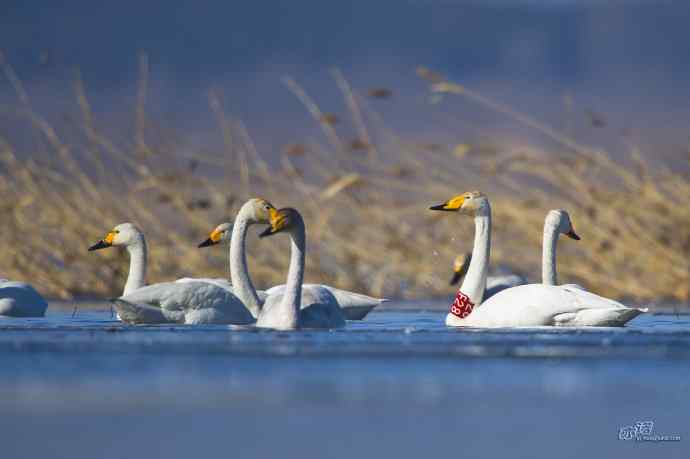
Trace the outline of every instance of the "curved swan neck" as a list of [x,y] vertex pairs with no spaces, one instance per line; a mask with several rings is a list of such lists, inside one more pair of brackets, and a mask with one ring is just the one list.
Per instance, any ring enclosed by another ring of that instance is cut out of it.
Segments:
[[290,232],[291,250],[290,262],[284,295],[281,302],[279,314],[284,317],[284,323],[290,328],[298,328],[299,324],[299,312],[301,304],[301,297],[305,263],[306,245],[305,228],[303,222],[298,222]]
[[127,295],[140,288],[145,285],[145,279],[147,263],[147,247],[145,239],[143,235],[133,243],[126,246],[127,251],[129,252],[130,262],[128,277],[124,287],[123,296]]
[[233,292],[245,305],[256,318],[259,314],[261,307],[259,299],[250,277],[247,264],[245,247],[248,228],[251,224],[250,217],[251,208],[246,203],[240,210],[235,221],[231,239],[229,257],[231,280],[233,287]]
[[556,256],[558,236],[558,229],[547,222],[544,227],[542,254],[542,283],[549,285],[557,285],[556,260]]
[[486,284],[490,253],[491,223],[491,211],[487,204],[486,212],[475,216],[475,235],[471,261],[466,275],[460,290],[469,297],[474,305],[479,305],[483,299]]

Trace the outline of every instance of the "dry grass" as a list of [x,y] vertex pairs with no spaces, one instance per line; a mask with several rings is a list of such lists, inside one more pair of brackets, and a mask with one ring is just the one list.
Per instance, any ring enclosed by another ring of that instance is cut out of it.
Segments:
[[[299,83],[287,77],[283,83],[301,100],[325,136],[326,146],[291,144],[269,165],[256,149],[243,123],[226,116],[219,96],[210,92],[208,100],[226,144],[223,154],[185,156],[162,143],[153,145],[147,140],[153,124],[146,114],[148,63],[142,55],[135,138],[113,140],[103,136],[91,112],[86,90],[78,76],[73,90],[82,117],[77,126],[82,140],[68,142],[31,107],[29,97],[9,65],[3,64],[4,73],[17,92],[22,107],[2,110],[2,118],[25,122],[47,147],[48,155],[17,150],[10,138],[0,137],[0,204],[2,208],[0,268],[3,277],[31,280],[45,295],[64,298],[80,295],[111,295],[121,290],[127,270],[126,255],[116,250],[88,253],[85,249],[115,224],[133,220],[145,230],[150,250],[149,282],[191,275],[224,275],[226,250],[198,250],[195,246],[215,224],[233,215],[248,196],[265,196],[279,206],[295,206],[304,214],[309,234],[308,279],[388,297],[424,297],[449,293],[447,280],[454,255],[471,249],[473,226],[467,218],[427,211],[428,206],[470,189],[483,189],[491,198],[494,211],[493,264],[505,264],[538,279],[543,219],[549,208],[567,208],[583,241],[561,243],[559,271],[562,281],[579,282],[604,295],[645,299],[671,298],[688,301],[690,236],[690,183],[687,177],[662,168],[651,168],[638,154],[618,163],[602,152],[597,152],[516,111],[422,69],[420,75],[430,79],[431,90],[439,95],[464,97],[550,136],[558,147],[547,152],[532,148],[518,150],[466,144],[420,148],[389,132],[369,132],[368,122],[378,116],[337,70],[332,74],[350,112],[345,114],[324,113]],[[250,243],[251,268],[259,286],[283,282],[287,263],[286,242],[276,237],[271,241]],[[354,126],[357,139],[344,139],[337,130],[344,121]],[[386,100],[393,93],[385,88],[376,88],[364,96]]]

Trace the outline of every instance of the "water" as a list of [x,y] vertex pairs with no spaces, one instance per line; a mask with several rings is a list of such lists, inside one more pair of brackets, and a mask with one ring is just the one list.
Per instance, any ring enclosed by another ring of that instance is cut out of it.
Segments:
[[[577,457],[584,455],[644,457],[688,457],[690,438],[690,315],[642,315],[624,329],[595,329],[451,330],[443,326],[443,310],[398,310],[395,305],[338,331],[274,332],[223,326],[190,327],[168,326],[127,327],[115,321],[105,309],[80,310],[73,319],[71,310],[53,308],[45,319],[0,319],[0,441],[3,458],[26,457],[187,457],[191,454],[245,457],[274,457],[279,450],[285,457],[419,457],[423,455]],[[655,434],[681,435],[680,442],[639,442],[618,440],[619,428],[647,420],[655,421]]]

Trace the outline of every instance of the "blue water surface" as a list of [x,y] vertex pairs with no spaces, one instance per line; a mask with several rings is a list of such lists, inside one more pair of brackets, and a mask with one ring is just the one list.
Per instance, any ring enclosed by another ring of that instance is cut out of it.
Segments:
[[[276,332],[229,326],[126,326],[116,321],[105,307],[77,310],[53,308],[44,319],[0,319],[0,441],[3,457],[188,457],[192,455],[250,457],[317,457],[398,457],[443,456],[580,457],[584,455],[637,457],[688,457],[690,438],[690,315],[641,315],[625,328],[585,329],[453,330],[443,326],[443,310],[398,310],[395,305],[337,331]],[[680,436],[681,441],[651,442],[618,439],[619,429],[642,421],[653,421],[655,434]]]

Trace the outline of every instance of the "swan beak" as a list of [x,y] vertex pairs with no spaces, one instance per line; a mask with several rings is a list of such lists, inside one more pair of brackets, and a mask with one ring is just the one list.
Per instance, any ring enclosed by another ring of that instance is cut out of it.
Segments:
[[452,286],[457,284],[463,276],[465,276],[468,270],[471,259],[471,254],[468,254],[464,256],[459,256],[454,260],[453,269],[454,273],[449,283]]
[[454,272],[452,277],[449,282],[449,285],[452,286],[457,285],[460,280],[462,277],[462,273],[458,272]]
[[464,202],[465,198],[462,194],[461,196],[457,196],[441,204],[430,207],[430,210],[449,211],[458,211],[462,206]]
[[572,239],[576,240],[580,240],[581,239],[579,235],[576,234],[574,230],[571,230],[565,235]]
[[276,234],[284,230],[288,227],[289,223],[289,218],[286,210],[283,209],[279,210],[273,208],[269,210],[269,225],[263,232],[259,234],[259,237],[262,238]]
[[264,231],[259,234],[259,238],[262,238],[276,234],[279,231],[274,231],[273,227],[270,224]]
[[101,240],[96,243],[88,248],[88,251],[93,251],[111,247],[111,244],[108,244],[105,240]]
[[214,230],[209,236],[207,239],[198,244],[198,248],[210,247],[211,246],[218,244],[221,240],[221,233],[220,231],[216,231]]
[[211,247],[209,246],[215,245],[215,244],[210,237],[198,244],[198,248]]
[[93,245],[88,248],[88,251],[93,251],[102,249],[107,248],[112,246],[114,237],[115,237],[115,233],[111,231],[107,234],[105,238],[99,241]]

